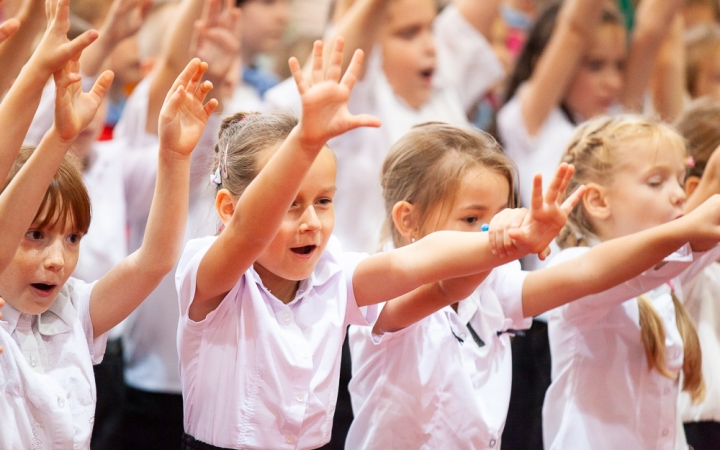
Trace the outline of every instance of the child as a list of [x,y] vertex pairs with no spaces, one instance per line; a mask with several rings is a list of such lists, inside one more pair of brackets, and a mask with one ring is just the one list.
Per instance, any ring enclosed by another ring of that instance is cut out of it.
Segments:
[[[379,130],[369,129],[356,130],[332,141],[331,147],[338,150],[338,211],[336,233],[344,248],[351,251],[377,251],[384,216],[382,208],[382,192],[377,180],[383,159],[392,145],[415,125],[430,121],[439,121],[469,127],[467,114],[494,84],[502,78],[504,71],[488,40],[492,22],[497,17],[500,1],[455,0],[438,15],[435,2],[431,0],[357,0],[336,25],[333,34],[348,39],[347,49],[361,48],[369,55],[367,67],[359,76],[360,81],[348,105],[352,111],[366,111],[379,117],[384,125]],[[297,95],[291,81],[287,80],[268,92],[266,102],[270,108],[299,110]]]
[[[552,383],[547,392],[543,411],[545,448],[687,448],[681,430],[676,430],[679,375],[682,370],[682,387],[696,402],[704,396],[700,348],[694,326],[682,304],[682,285],[718,257],[717,239],[691,239],[693,250],[715,249],[706,253],[681,274],[663,285],[650,284],[642,277],[596,295],[588,296],[550,312],[549,331],[552,356]],[[589,247],[666,223],[675,224],[693,205],[685,206],[685,146],[682,138],[668,125],[634,116],[594,119],[579,128],[563,160],[577,167],[571,185],[586,184],[586,195],[556,240],[563,250],[551,263],[559,264],[589,251]],[[698,188],[706,198],[709,189]],[[704,201],[699,195],[693,204]]]
[[[0,403],[4,418],[0,438],[1,448],[89,448],[95,405],[95,392],[91,366],[102,359],[107,331],[127,316],[172,268],[179,250],[187,204],[189,156],[215,103],[201,104],[211,84],[199,82],[205,67],[197,60],[189,64],[169,94],[160,122],[161,145],[156,193],[144,245],[95,283],[89,284],[70,277],[77,260],[80,240],[90,223],[90,203],[79,171],[72,157],[63,157],[75,138],[93,117],[112,77],[101,76],[103,90],[98,89],[89,94],[80,94],[79,62],[74,58],[55,77],[57,85],[56,122],[36,150],[25,149],[15,161],[0,199],[0,217],[14,217],[12,227],[4,228],[4,240],[16,245],[10,264],[0,275],[0,295],[5,301],[0,338],[6,353],[0,362],[0,383],[4,395]],[[51,6],[55,21],[67,26],[68,1]]]
[[[510,334],[529,327],[529,318],[593,291],[599,292],[639,274],[682,245],[687,238],[685,233],[701,229],[705,214],[686,216],[687,226],[677,223],[607,243],[565,264],[529,273],[520,271],[517,261],[495,269],[477,288],[468,279],[472,294],[463,296],[437,294],[459,288],[460,280],[451,280],[434,293],[433,308],[421,309],[418,301],[394,300],[387,302],[372,330],[368,327],[351,327],[350,336],[354,375],[350,384],[355,418],[348,435],[347,448],[499,448],[510,396],[511,378]],[[391,232],[393,247],[401,247],[429,233],[439,230],[480,231],[480,224],[490,222],[492,243],[494,227],[502,230],[507,208],[513,185],[513,166],[491,138],[442,124],[429,124],[417,127],[396,144],[384,162],[382,177],[387,209],[386,229]],[[527,217],[535,219],[557,208],[563,187],[556,177],[544,199],[540,199],[537,178],[533,207]],[[659,284],[688,264],[668,264],[661,272],[650,271],[647,277]],[[572,203],[565,203],[558,221],[572,209]],[[520,216],[510,219],[522,223]],[[504,246],[501,232],[499,248]]]
[[[324,72],[321,41],[314,45],[310,80],[304,77],[295,58],[290,63],[303,102],[300,122],[288,115],[240,114],[225,120],[218,145],[213,182],[217,187],[216,208],[224,227],[219,235],[190,241],[179,263],[176,277],[181,315],[178,338],[185,411],[186,448],[226,447],[277,448],[282,447],[315,448],[329,441],[337,390],[341,347],[347,324],[367,324],[375,319],[375,304],[399,296],[424,284],[479,273],[510,260],[511,256],[492,256],[487,234],[440,232],[398,250],[372,256],[342,253],[338,240],[331,237],[334,219],[335,157],[324,145],[327,139],[358,126],[380,126],[378,119],[368,115],[351,116],[346,104],[360,67],[361,52],[357,52],[341,82],[342,41],[338,41]],[[520,252],[542,251],[560,226],[555,220],[532,228]]]
[[[720,353],[720,315],[717,310],[717,294],[720,289],[720,265],[715,261],[695,277],[682,286],[687,310],[696,325],[703,357],[702,369],[706,387],[706,396],[703,402],[693,404],[689,395],[685,392],[681,393],[679,406],[688,444],[696,450],[707,450],[720,448],[720,393],[718,357]],[[688,144],[688,165],[685,189],[691,203],[695,196],[704,197],[703,192],[698,190],[702,178],[718,181],[718,167],[720,163],[720,152],[715,151],[720,145],[720,103],[706,98],[691,103],[676,125]]]

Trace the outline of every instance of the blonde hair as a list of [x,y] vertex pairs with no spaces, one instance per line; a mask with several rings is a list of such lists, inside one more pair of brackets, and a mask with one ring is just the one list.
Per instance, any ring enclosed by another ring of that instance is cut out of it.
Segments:
[[687,31],[685,35],[686,59],[686,87],[691,97],[695,98],[701,95],[697,92],[698,86],[697,87],[700,72],[703,65],[714,58],[720,57],[720,25],[714,24],[700,24]]
[[[590,183],[606,185],[612,180],[612,175],[617,167],[624,145],[636,139],[647,140],[656,150],[662,145],[684,149],[683,138],[671,127],[656,120],[632,115],[626,115],[617,117],[601,117],[587,122],[578,128],[562,160],[575,166],[575,172],[566,192],[566,197],[580,185]],[[689,391],[694,402],[704,398],[705,387],[701,369],[702,354],[696,330],[682,303],[672,294],[676,317],[676,323],[684,345],[683,373],[684,377],[683,390]],[[667,369],[665,358],[665,329],[662,321],[647,295],[642,295],[637,298],[642,342],[645,349],[649,369],[657,369],[661,374],[670,378],[675,378]],[[557,243],[562,248],[586,246],[591,239],[597,238],[596,231],[581,202],[569,216],[566,225],[558,236]]]
[[291,114],[281,113],[262,114],[241,112],[225,119],[222,123],[218,142],[215,147],[215,160],[212,168],[213,172],[219,169],[220,175],[217,190],[226,189],[237,199],[257,175],[261,168],[258,163],[259,156],[267,150],[277,146],[286,139],[298,122],[297,118]]
[[701,177],[712,154],[720,145],[720,102],[709,98],[701,98],[693,101],[676,122],[676,127],[680,134],[686,139],[688,156],[693,157],[693,162],[687,167],[687,176],[694,176]]
[[479,130],[474,132],[461,129],[447,124],[434,122],[416,126],[393,145],[384,161],[381,180],[386,210],[386,218],[383,236],[383,242],[391,238],[396,247],[403,246],[403,239],[392,220],[393,207],[397,202],[407,201],[416,207],[418,230],[426,229],[429,214],[439,207],[443,210],[449,210],[454,201],[462,177],[467,170],[478,165],[506,177],[510,187],[508,201],[509,206],[514,204],[513,192],[515,172],[515,167],[511,160],[505,156],[496,141],[488,134]]

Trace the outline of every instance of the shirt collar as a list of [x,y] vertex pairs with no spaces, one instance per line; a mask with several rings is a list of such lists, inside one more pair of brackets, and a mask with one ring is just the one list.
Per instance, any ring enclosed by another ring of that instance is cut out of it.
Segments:
[[[60,291],[57,297],[48,310],[39,315],[32,315],[32,321],[37,320],[38,330],[42,335],[51,336],[67,332],[72,329],[72,325],[77,316],[77,313],[70,299],[69,289],[66,283]],[[7,303],[2,309],[2,319],[0,323],[10,335],[14,332],[22,313]]]

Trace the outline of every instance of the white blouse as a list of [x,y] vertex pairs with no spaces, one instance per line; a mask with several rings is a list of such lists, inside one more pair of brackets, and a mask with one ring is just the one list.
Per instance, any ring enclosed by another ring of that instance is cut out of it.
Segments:
[[41,315],[22,314],[7,303],[2,309],[3,318],[0,322],[0,344],[5,348],[0,358],[0,448],[11,450],[89,449],[95,413],[96,393],[93,365],[100,363],[105,351],[107,333],[94,339],[89,309],[90,294],[94,285],[70,277],[51,307]]
[[[552,382],[546,394],[543,411],[543,435],[546,449],[686,449],[682,431],[677,429],[678,380],[665,377],[656,370],[649,370],[644,347],[641,340],[637,296],[647,293],[664,324],[666,339],[666,366],[671,373],[680,374],[683,360],[683,343],[675,321],[675,310],[670,293],[672,284],[677,296],[682,299],[681,284],[717,258],[720,252],[717,248],[702,255],[692,254],[687,245],[658,266],[631,280],[599,294],[588,296],[553,310],[548,323],[552,361]],[[588,246],[564,250],[551,261],[551,266],[570,260],[588,251]]]
[[720,264],[714,263],[707,267],[695,277],[683,285],[685,307],[695,323],[702,351],[702,362],[703,374],[706,387],[706,396],[704,401],[697,404],[692,403],[689,394],[681,392],[679,407],[683,422],[713,421],[720,422]]
[[[378,251],[381,228],[386,216],[380,181],[382,164],[391,146],[414,126],[428,121],[441,121],[457,126],[469,128],[467,113],[504,74],[504,69],[487,40],[464,17],[454,6],[447,6],[435,20],[433,32],[437,49],[437,62],[430,99],[420,109],[414,109],[395,94],[382,69],[381,52],[376,48],[368,57],[364,78],[355,85],[349,104],[350,111],[355,114],[373,114],[382,121],[380,129],[364,128],[353,130],[329,141],[329,146],[335,151],[338,161],[335,234],[347,250],[369,252]],[[267,92],[265,98],[269,109],[289,109],[299,114],[300,104],[294,81],[289,79]]]
[[272,449],[315,448],[329,442],[337,397],[342,344],[348,324],[366,325],[376,319],[377,306],[361,308],[356,305],[352,284],[352,276],[357,265],[367,255],[343,253],[336,238],[332,237],[311,276],[302,282],[293,301],[285,305],[264,287],[258,274],[251,266],[218,307],[199,323],[188,319],[188,311],[194,295],[197,271],[203,257],[216,238],[212,236],[189,241],[179,262],[176,279],[181,315],[178,333],[178,344],[184,402],[184,423],[186,432],[199,440],[219,447]]
[[522,310],[522,286],[527,273],[520,270],[520,264],[516,261],[495,269],[471,297],[459,302],[457,313],[449,306],[398,332],[374,335],[370,327],[351,327],[349,333],[352,357],[353,376],[349,386],[355,416],[346,441],[346,449],[498,449],[508,410],[512,376],[512,364],[509,331],[530,328],[531,319],[525,319]]

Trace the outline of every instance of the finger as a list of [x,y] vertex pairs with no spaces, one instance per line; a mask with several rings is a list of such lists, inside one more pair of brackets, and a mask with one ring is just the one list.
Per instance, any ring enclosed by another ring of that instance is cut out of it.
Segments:
[[195,58],[189,62],[180,74],[176,79],[168,93],[165,100],[166,101],[172,96],[180,85],[184,86],[188,84],[190,80],[197,70],[201,62],[199,59]]
[[361,127],[372,127],[377,128],[381,126],[381,122],[380,119],[372,115],[366,114],[359,114],[361,115],[352,116],[349,122],[350,122],[351,128],[348,129],[353,129]]
[[542,185],[542,175],[538,173],[534,175],[533,184],[533,188],[531,198],[531,209],[535,211],[541,210],[543,206]]
[[235,7],[232,12],[231,28],[230,29],[234,31],[234,36],[240,39],[242,35],[242,21],[240,20],[242,16],[242,12],[239,8]]
[[183,85],[178,85],[166,99],[162,107],[161,116],[165,121],[169,121],[176,117],[178,113],[180,106],[181,100],[184,95],[185,89]]
[[299,62],[295,57],[290,57],[288,64],[292,74],[297,86],[300,95],[303,95],[310,87],[304,77]]
[[222,9],[222,5],[220,0],[208,0],[208,11],[207,22],[209,27],[213,27],[217,26]]
[[88,94],[90,95],[97,101],[98,105],[101,103],[106,93],[110,87],[114,78],[114,74],[111,70],[107,70],[101,74],[94,84],[92,88]]
[[580,201],[585,193],[586,189],[585,185],[582,185],[576,189],[574,193],[569,196],[561,206],[561,208],[568,216]]
[[520,223],[512,222],[505,233],[503,233],[503,245],[505,257],[506,256],[517,249],[515,245],[514,240],[509,232],[509,231],[518,227]]
[[214,110],[215,111],[219,104],[218,100],[213,98],[213,99],[209,100],[205,106],[204,105],[204,110],[208,117],[213,114]]
[[343,50],[344,46],[344,39],[341,37],[336,37],[335,43],[331,57],[330,64],[327,71],[326,79],[331,80],[337,83],[340,79],[342,70]]
[[573,165],[568,165],[567,170],[563,179],[562,179],[559,187],[557,196],[555,200],[556,203],[562,203],[565,193],[574,173],[575,169]]
[[360,72],[364,58],[364,54],[362,50],[358,49],[354,53],[349,65],[341,81],[341,85],[342,84],[352,91]]
[[95,30],[89,30],[62,46],[62,55],[61,59],[64,61],[68,61],[74,58],[79,58],[83,50],[95,41],[98,37],[98,32]]
[[54,17],[56,25],[62,26],[66,24],[69,28],[70,1],[71,0],[59,0],[56,4]]
[[200,84],[199,88],[195,92],[195,97],[201,104],[205,99],[208,93],[213,89],[213,83],[207,80]]
[[498,251],[496,243],[496,239],[497,227],[498,216],[496,214],[491,220],[488,231],[488,240],[490,247],[492,255],[497,255]]
[[324,77],[323,74],[323,45],[322,41],[318,40],[314,42],[313,48],[311,81],[313,85],[322,82]]
[[208,64],[204,62],[200,62],[200,63],[196,70],[192,75],[189,82],[186,86],[186,90],[189,92],[195,92],[197,89],[201,79],[208,67]]
[[557,198],[560,186],[564,178],[567,171],[567,163],[561,163],[558,167],[553,178],[552,179],[545,195],[545,203],[555,203]]
[[538,253],[538,258],[542,261],[544,261],[551,253],[551,249],[550,247],[546,247],[542,252]]
[[0,25],[0,43],[2,42],[11,36],[19,29],[20,23],[17,18],[11,18]]

